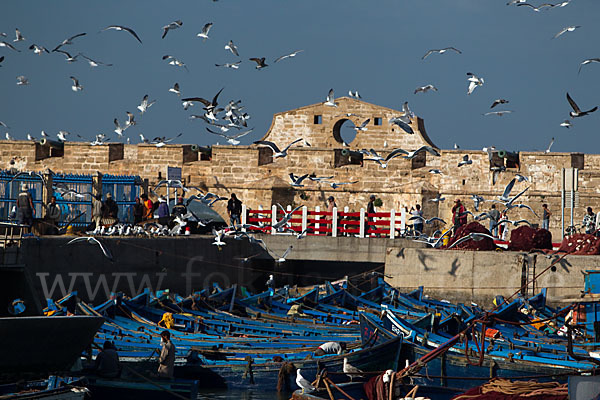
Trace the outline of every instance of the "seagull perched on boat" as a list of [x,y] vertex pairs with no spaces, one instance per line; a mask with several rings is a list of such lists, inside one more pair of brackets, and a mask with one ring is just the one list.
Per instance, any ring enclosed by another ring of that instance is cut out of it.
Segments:
[[449,249],[454,247],[468,240],[479,241],[488,238],[492,240],[496,239],[492,236],[484,233],[479,233],[473,232],[459,239],[447,248]]
[[302,185],[302,183],[308,176],[308,174],[303,175],[301,176],[297,176],[292,173],[289,174],[289,175],[291,182],[291,186],[294,187],[304,187],[304,185]]
[[240,65],[242,61],[237,61],[239,62],[229,63],[219,64],[215,64],[216,67],[221,67],[235,69],[239,69],[239,65]]
[[29,83],[28,79],[24,76],[19,76],[15,79],[17,79],[17,85],[28,85]]
[[78,79],[73,76],[70,76],[70,78],[73,82],[73,84],[71,87],[71,88],[74,92],[81,91],[83,88],[84,87],[80,85]]
[[438,90],[435,86],[431,84],[427,84],[427,85],[419,87],[416,90],[415,88],[414,94],[416,94],[420,92],[425,93],[429,91],[429,90],[438,91]]
[[254,58],[249,58],[250,61],[254,61],[257,65],[256,64],[255,69],[259,70],[264,68],[268,66],[269,65],[265,63],[265,57],[260,58],[252,57]]
[[131,35],[142,44],[142,41],[134,30],[128,27],[119,25],[110,25],[105,28],[101,31],[111,30],[110,29],[118,31],[123,31],[127,32]]
[[296,56],[299,53],[305,51],[303,50],[297,50],[293,52],[285,55],[283,55],[274,60],[274,63],[276,63],[287,58],[291,58]]
[[343,362],[343,372],[350,377],[351,381],[352,381],[355,376],[362,377],[364,375],[360,375],[363,371],[354,366],[351,365],[348,361],[347,357],[344,357]]
[[582,111],[571,97],[567,91],[566,96],[568,101],[574,111],[573,111],[569,113],[572,119],[573,118],[582,117],[596,111],[599,108],[596,106],[591,109],[587,111]]
[[268,141],[255,141],[254,144],[270,147],[273,152],[273,156],[272,157],[273,159],[278,158],[282,158],[287,156],[287,152],[290,147],[296,143],[297,143],[303,140],[302,138],[299,138],[290,143],[289,145],[282,150],[280,150],[276,144],[272,142]]
[[297,369],[296,378],[296,383],[301,390],[301,391],[303,395],[306,391],[311,392],[315,390],[315,387],[311,385],[312,384],[301,375],[301,369]]
[[350,90],[348,94],[349,94],[349,96],[356,99],[360,99],[362,98],[357,90],[354,92],[353,92]]
[[592,63],[600,63],[600,58],[590,58],[592,59],[587,59],[580,63],[580,66],[578,72],[578,76],[580,72],[582,67],[585,65]]
[[474,162],[470,159],[468,154],[466,154],[465,156],[464,154],[462,161],[461,160],[458,164],[458,167],[460,167],[464,165],[469,165],[473,163]]
[[162,27],[163,31],[163,33],[161,37],[163,39],[165,38],[167,34],[170,30],[174,30],[180,28],[183,24],[184,23],[180,20],[176,20]]
[[230,50],[232,54],[239,57],[239,54],[237,46],[234,44],[232,40],[230,40],[227,45],[226,44],[224,48],[227,50]]
[[211,21],[210,23],[206,23],[203,27],[200,33],[197,34],[197,37],[202,37],[204,41],[209,38],[208,34],[213,24]]
[[474,91],[476,87],[481,86],[484,84],[484,79],[477,76],[470,72],[467,73],[469,83],[468,92],[467,94],[469,95]]
[[253,130],[254,129],[250,129],[233,135],[227,135],[220,132],[215,132],[208,128],[206,128],[207,131],[211,133],[222,137],[227,139],[227,142],[233,145],[237,145],[241,142],[237,139],[246,135],[252,132]]
[[143,115],[147,110],[149,108],[157,101],[155,100],[148,102],[149,97],[147,93],[143,98],[141,104],[137,106],[137,108],[140,112]]
[[509,101],[505,99],[495,99],[490,108],[492,109],[498,105],[501,104],[505,104],[509,103]]
[[80,33],[72,36],[64,40],[57,46],[51,51],[54,52],[55,52],[59,50],[62,46],[74,44],[73,43],[72,41],[77,38],[80,37],[87,35],[87,33],[83,32],[85,33]]
[[448,51],[451,50],[457,53],[458,54],[462,54],[462,52],[456,48],[454,47],[445,47],[447,48],[439,49],[432,49],[428,51],[427,52],[422,58],[422,60],[423,60],[433,53],[443,54]]
[[481,115],[487,116],[492,115],[503,116],[504,114],[508,114],[513,112],[509,110],[497,110],[499,111],[495,111],[487,112]]
[[65,246],[80,242],[84,242],[84,241],[90,244],[99,246],[104,256],[110,260],[111,262],[113,261],[113,257],[110,251],[104,246],[100,240],[94,237],[90,236],[86,237],[78,237],[71,240],[67,243],[66,242]]
[[178,83],[175,83],[173,87],[168,90],[170,92],[174,93],[178,96],[180,96],[180,88]]
[[576,29],[582,27],[580,26],[567,26],[559,31],[553,38],[554,39],[555,39],[567,32],[572,32]]
[[44,52],[49,53],[51,53],[44,47],[39,45],[33,44],[28,48],[31,50],[36,54],[40,55],[44,53]]
[[335,89],[331,88],[328,93],[326,100],[323,104],[328,106],[337,107],[338,105],[339,104],[335,102],[334,90]]

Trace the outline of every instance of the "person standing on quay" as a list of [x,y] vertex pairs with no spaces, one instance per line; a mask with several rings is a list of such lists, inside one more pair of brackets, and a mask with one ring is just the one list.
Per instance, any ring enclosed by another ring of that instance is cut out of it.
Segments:
[[466,224],[467,220],[467,216],[465,213],[466,209],[462,204],[460,199],[456,199],[455,204],[452,208],[454,229],[454,235],[460,226]]
[[593,234],[595,231],[596,220],[596,216],[594,212],[593,211],[592,207],[587,207],[587,212],[583,219],[582,225],[583,225],[586,234]]
[[411,209],[410,214],[414,217],[420,217],[416,219],[415,218],[413,225],[413,230],[415,235],[419,235],[423,233],[424,224],[423,223],[423,213],[419,204],[416,204],[415,209]]
[[58,225],[60,218],[61,214],[61,210],[59,206],[56,202],[56,197],[52,195],[50,202],[46,208],[46,217],[47,221],[50,225],[47,230],[50,234],[58,234]]
[[96,228],[100,226],[102,222],[103,206],[101,200],[101,195],[97,194],[97,195],[92,196],[92,220],[94,221],[95,225]]
[[376,229],[376,227],[373,223],[375,222],[375,217],[371,216],[368,215],[376,213],[376,211],[374,203],[376,199],[376,195],[370,195],[370,197],[369,201],[367,205],[367,232],[368,232],[373,229]]
[[490,211],[488,213],[490,219],[489,226],[490,233],[495,237],[498,237],[498,225],[500,217],[500,213],[499,212],[496,208],[495,204],[492,204],[491,207]]
[[142,222],[144,215],[144,210],[145,212],[144,206],[138,197],[135,198],[135,203],[132,208],[133,212],[133,218],[134,224],[138,224],[138,223]]
[[149,199],[148,195],[144,193],[141,197],[144,208],[144,213],[143,220],[148,220],[153,218],[153,202]]
[[173,378],[174,372],[175,354],[176,350],[174,345],[170,339],[170,332],[166,330],[161,333],[161,351],[159,359],[158,376],[164,378]]
[[27,225],[31,226],[33,223],[33,217],[35,213],[32,197],[28,190],[28,186],[24,184],[21,188],[21,191],[18,196],[17,201],[17,213],[18,223],[23,225]]
[[543,210],[542,229],[550,230],[549,229],[549,220],[552,214],[549,210],[548,207],[548,206],[545,202],[542,206]]
[[238,199],[234,192],[232,193],[230,199],[228,200],[227,211],[230,218],[230,226],[240,225],[241,223],[242,202]]
[[[337,208],[337,205],[333,196],[329,196],[328,201],[328,207],[327,212],[330,214],[332,221],[333,219],[334,208]],[[333,229],[333,224],[328,224],[329,227],[332,231],[327,233],[328,236],[332,236]]]

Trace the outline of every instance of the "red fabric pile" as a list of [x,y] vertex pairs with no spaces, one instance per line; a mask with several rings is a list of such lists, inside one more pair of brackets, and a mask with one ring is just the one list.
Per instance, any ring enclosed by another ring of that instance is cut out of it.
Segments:
[[525,225],[512,230],[511,233],[510,242],[508,246],[508,250],[523,251],[529,251],[533,249],[552,249],[552,237],[550,231],[543,229],[535,229],[529,226]]
[[[450,239],[446,248],[450,247],[455,242],[471,233],[483,233],[491,236],[491,232],[478,222],[474,221],[458,228],[457,232]],[[480,240],[466,240],[451,249],[470,250],[495,250],[496,246],[491,238],[484,238]]]
[[600,254],[600,239],[590,234],[576,234],[571,236],[567,236],[564,238],[558,251],[561,252],[566,252],[575,255],[596,255]]

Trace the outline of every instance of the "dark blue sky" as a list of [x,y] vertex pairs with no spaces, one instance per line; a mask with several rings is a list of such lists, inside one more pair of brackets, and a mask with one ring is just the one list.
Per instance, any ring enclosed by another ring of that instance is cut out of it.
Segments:
[[[580,61],[599,56],[600,0],[574,0],[566,7],[535,12],[527,7],[506,6],[506,1],[497,0],[265,1],[231,0],[149,1],[3,1],[0,29],[11,43],[17,26],[27,40],[16,44],[21,53],[0,47],[0,56],[6,56],[0,71],[0,120],[6,123],[13,138],[24,139],[27,132],[38,137],[42,129],[54,136],[61,129],[90,139],[101,131],[117,141],[112,120],[117,117],[123,124],[128,110],[135,113],[138,124],[125,131],[133,144],[139,142],[139,132],[147,137],[183,135],[177,142],[207,145],[220,139],[205,132],[206,123],[187,119],[190,114],[201,114],[200,104],[184,112],[179,98],[167,90],[178,81],[184,96],[212,97],[222,86],[221,103],[241,99],[255,132],[241,139],[244,145],[261,138],[270,125],[274,113],[322,101],[332,86],[339,98],[350,90],[359,90],[365,101],[398,109],[405,100],[424,121],[430,137],[441,148],[451,148],[456,141],[462,148],[477,149],[490,145],[511,150],[545,149],[551,137],[557,138],[552,151],[576,151],[596,153],[600,142],[600,112],[574,120],[574,127],[568,130],[558,125],[571,111],[564,94],[568,91],[583,110],[600,104],[600,64],[589,64],[577,75]],[[73,54],[80,53],[115,66],[91,68],[83,59],[69,65],[59,53],[36,55],[26,48],[33,43],[52,49],[66,37],[81,32],[89,33],[63,49]],[[507,98],[511,103],[495,108],[514,110],[513,115],[482,117],[495,98]],[[111,23],[129,26],[140,35],[143,45],[125,32],[97,32]],[[468,97],[466,71],[485,78],[485,84]],[[464,53],[433,54],[422,62],[421,58],[428,49],[455,46]],[[145,93],[158,102],[141,117],[136,108]],[[184,25],[161,40],[161,27],[178,18]],[[188,64],[189,72],[160,60],[168,53]],[[266,57],[269,67],[258,72],[248,57]],[[276,57],[298,49],[306,50],[295,58],[272,64]],[[206,42],[196,36],[206,22],[215,23]],[[440,91],[414,95],[415,87],[433,83]],[[216,68],[214,64],[234,61],[243,60],[239,70]],[[240,58],[234,56],[223,47],[231,39],[239,46]],[[85,90],[76,93],[71,90],[71,74],[79,79]],[[581,28],[552,39],[563,27],[580,24]],[[16,86],[16,76],[25,75],[31,83],[27,86]]]

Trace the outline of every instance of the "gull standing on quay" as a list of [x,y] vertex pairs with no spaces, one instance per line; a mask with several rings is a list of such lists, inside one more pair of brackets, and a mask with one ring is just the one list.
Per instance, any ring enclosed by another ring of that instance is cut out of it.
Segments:
[[101,30],[104,31],[111,29],[118,31],[124,31],[129,33],[130,34],[137,40],[142,44],[142,41],[134,30],[128,27],[123,26],[119,25],[111,25]]
[[355,92],[353,92],[350,90],[348,94],[349,94],[350,97],[357,99],[362,99],[361,95],[359,93],[357,89]]

